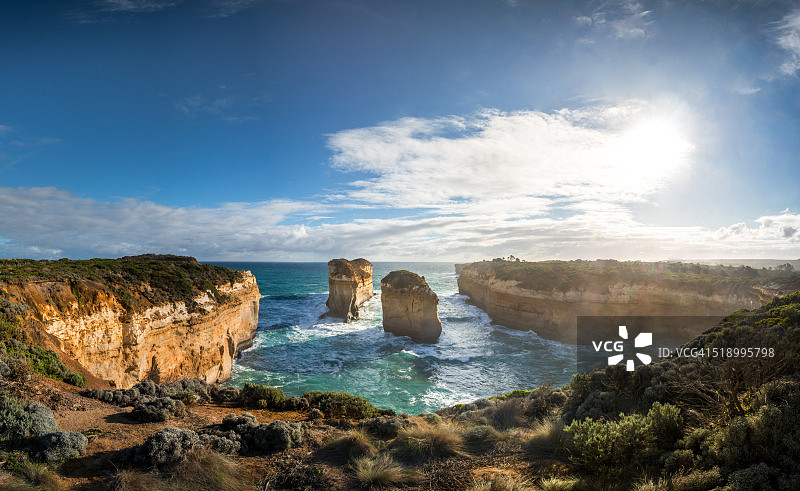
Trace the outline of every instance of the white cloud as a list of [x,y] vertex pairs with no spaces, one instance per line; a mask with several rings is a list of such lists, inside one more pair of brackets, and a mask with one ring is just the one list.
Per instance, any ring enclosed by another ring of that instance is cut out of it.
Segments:
[[270,98],[266,95],[252,96],[245,96],[238,94],[228,94],[220,97],[210,98],[199,95],[183,98],[175,103],[175,108],[182,114],[188,117],[211,116],[219,118],[232,123],[251,121],[259,119],[256,115],[258,108],[269,102]]
[[490,110],[466,117],[406,118],[369,127],[342,131],[328,137],[333,154],[330,165],[347,176],[358,175],[314,200],[272,200],[255,203],[227,203],[206,207],[175,207],[131,198],[109,201],[82,198],[60,188],[0,188],[0,257],[96,257],[156,252],[190,254],[202,259],[257,260],[326,260],[332,257],[364,256],[374,260],[465,260],[495,257],[510,254],[527,259],[612,257],[622,259],[750,257],[798,257],[800,217],[788,211],[759,218],[751,228],[744,222],[714,231],[689,225],[664,227],[640,222],[633,213],[633,205],[648,201],[654,193],[666,192],[691,164],[692,147],[684,137],[670,130],[669,116],[637,101],[611,106],[598,106],[550,112],[523,111],[508,113]]
[[800,10],[797,10],[783,17],[777,24],[775,42],[785,53],[786,57],[781,66],[781,71],[787,75],[795,75],[800,68]]
[[164,10],[181,3],[181,0],[101,0],[102,10],[114,12],[151,12]]
[[248,8],[261,2],[261,0],[211,0],[211,17],[228,17]]
[[[577,15],[574,20],[578,26],[591,29],[594,35],[610,36],[619,40],[630,40],[647,38],[653,24],[651,11],[645,9],[642,4],[634,0],[614,0],[616,1],[603,2],[589,15]],[[592,41],[585,38],[581,41],[585,43]]]

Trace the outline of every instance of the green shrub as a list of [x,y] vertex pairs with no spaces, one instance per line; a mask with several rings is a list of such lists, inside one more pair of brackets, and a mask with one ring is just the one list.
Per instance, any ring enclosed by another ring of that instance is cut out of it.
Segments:
[[26,404],[5,392],[0,408],[0,439],[7,440],[18,440],[54,432],[57,428],[56,422],[52,412],[49,408],[38,403]]
[[516,389],[508,393],[502,395],[492,396],[487,399],[494,399],[503,400],[515,398],[523,398],[533,393],[534,392],[530,390],[526,390]]
[[447,425],[439,425],[434,427],[419,426],[402,430],[393,443],[394,447],[400,454],[413,459],[444,458],[462,455],[463,439],[453,428]]
[[249,383],[245,383],[243,388],[240,391],[240,404],[246,407],[273,408],[278,408],[280,403],[287,398],[281,389],[264,385]]
[[564,429],[572,438],[572,445],[576,451],[573,456],[574,460],[592,470],[611,476],[618,473],[635,461],[638,452],[643,451],[651,445],[652,437],[647,418],[640,415],[627,415],[621,414],[619,421],[595,421],[590,418],[582,421],[575,421]]
[[717,466],[709,470],[695,470],[685,475],[679,475],[672,478],[672,491],[703,491],[716,488],[725,482]]
[[63,364],[58,356],[54,351],[41,348],[37,346],[29,346],[14,339],[0,343],[0,350],[5,351],[8,357],[13,357],[23,360],[30,368],[34,372],[49,378],[65,382],[78,387],[83,387],[86,383],[86,379],[81,375],[72,371]]
[[348,460],[363,457],[370,457],[376,454],[377,450],[370,440],[367,434],[362,430],[351,430],[342,435],[335,437],[324,446],[321,450],[321,454],[333,457],[342,457]]
[[657,448],[666,449],[672,448],[680,436],[681,430],[681,425],[683,421],[679,408],[670,404],[662,404],[656,401],[649,411],[647,415],[648,422]]
[[358,419],[371,418],[392,413],[387,411],[378,409],[362,397],[349,394],[345,392],[337,392],[307,391],[302,396],[307,399],[312,407],[321,410],[327,417],[332,418],[340,417]]

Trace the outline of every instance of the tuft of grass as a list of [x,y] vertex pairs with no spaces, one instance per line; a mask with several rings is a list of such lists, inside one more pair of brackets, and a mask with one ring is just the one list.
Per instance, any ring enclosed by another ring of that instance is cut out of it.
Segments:
[[370,488],[392,486],[398,486],[404,484],[409,484],[415,480],[416,476],[415,474],[402,465],[396,462],[388,454],[383,454],[375,458],[363,457],[357,459],[353,462],[352,467],[356,478],[361,485]]
[[552,453],[562,448],[564,444],[564,428],[562,423],[554,417],[543,419],[532,428],[532,432],[528,440],[528,451],[532,453]]
[[543,491],[570,491],[576,488],[579,482],[578,480],[566,478],[550,477],[551,478],[542,479],[539,484],[539,488]]
[[223,490],[234,491],[243,490],[247,488],[240,478],[237,464],[228,458],[216,452],[203,448],[190,450],[186,455],[173,469],[170,473],[170,480],[183,490]]
[[642,479],[634,484],[632,491],[669,491],[671,488],[669,481],[665,481],[660,479],[656,481],[649,479]]
[[329,441],[321,450],[321,454],[333,457],[343,457],[348,460],[356,458],[367,457],[371,457],[375,455],[377,451],[365,431],[360,430],[351,430]]
[[493,450],[502,442],[507,440],[507,436],[490,426],[484,425],[479,425],[466,428],[463,433],[463,438],[466,445],[469,450],[474,453],[484,453]]
[[37,488],[29,484],[9,473],[4,471],[0,471],[0,489],[7,491],[35,491]]
[[63,487],[60,481],[53,471],[48,467],[44,465],[32,462],[26,459],[21,459],[14,467],[13,472],[17,475],[23,478],[35,487],[35,489],[53,491],[61,490]]
[[115,475],[111,482],[111,491],[166,491],[167,487],[165,483],[152,473],[146,473],[134,470],[120,470]]
[[489,479],[485,479],[477,483],[470,488],[469,491],[535,491],[537,488],[533,486],[530,482],[524,479],[498,474]]
[[394,445],[401,452],[413,458],[446,458],[462,454],[464,443],[459,433],[451,426],[443,424],[434,427],[424,426],[412,427],[401,431],[395,440]]

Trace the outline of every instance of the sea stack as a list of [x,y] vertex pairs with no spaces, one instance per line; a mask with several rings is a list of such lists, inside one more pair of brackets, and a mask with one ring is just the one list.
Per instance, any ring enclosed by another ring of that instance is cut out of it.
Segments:
[[442,331],[441,322],[438,316],[438,297],[430,288],[424,278],[410,271],[402,270],[391,272],[381,280],[381,298],[384,330],[399,336],[408,336],[418,343],[435,343],[439,338]]
[[329,309],[328,316],[343,318],[347,322],[358,318],[358,308],[365,302],[373,296],[372,272],[373,268],[372,264],[365,259],[361,258],[351,261],[341,258],[332,260],[328,262],[329,290],[329,297],[326,303]]

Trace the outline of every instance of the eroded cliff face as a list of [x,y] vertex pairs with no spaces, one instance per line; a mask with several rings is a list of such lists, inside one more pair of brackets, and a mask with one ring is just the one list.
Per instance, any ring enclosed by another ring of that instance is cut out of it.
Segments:
[[381,280],[381,299],[383,315],[383,326],[385,331],[401,336],[408,336],[418,343],[435,343],[440,337],[442,330],[441,322],[438,316],[438,296],[429,288],[424,278],[409,271],[393,271]]
[[372,275],[373,267],[371,263],[365,259],[361,258],[351,261],[344,259],[335,259],[328,262],[329,275],[329,297],[326,303],[329,309],[328,316],[343,318],[348,322],[354,319],[358,319],[358,308],[373,296],[373,279]]
[[[621,282],[608,284],[607,294],[576,288],[565,291],[538,291],[521,288],[517,281],[504,281],[496,279],[491,273],[479,274],[475,267],[468,265],[461,268],[458,280],[459,293],[470,297],[469,301],[486,312],[494,322],[513,329],[532,330],[544,338],[567,343],[576,343],[577,316],[724,316],[743,308],[753,309],[760,306],[785,292],[760,286],[751,287],[748,294],[734,293],[704,294],[642,283],[630,284]],[[713,326],[713,321],[709,326],[695,327],[696,332],[685,333],[688,339]]]
[[81,364],[94,375],[110,382],[118,388],[128,388],[146,378],[163,383],[189,377],[201,378],[211,383],[226,380],[230,375],[233,361],[239,351],[251,345],[256,330],[260,295],[254,276],[245,271],[236,282],[214,285],[216,292],[208,291],[195,297],[189,306],[183,301],[158,304],[136,309],[121,303],[111,286],[91,280],[63,280],[18,282],[0,285],[0,295],[28,305],[29,309],[24,323],[30,328],[44,330],[62,352]]

